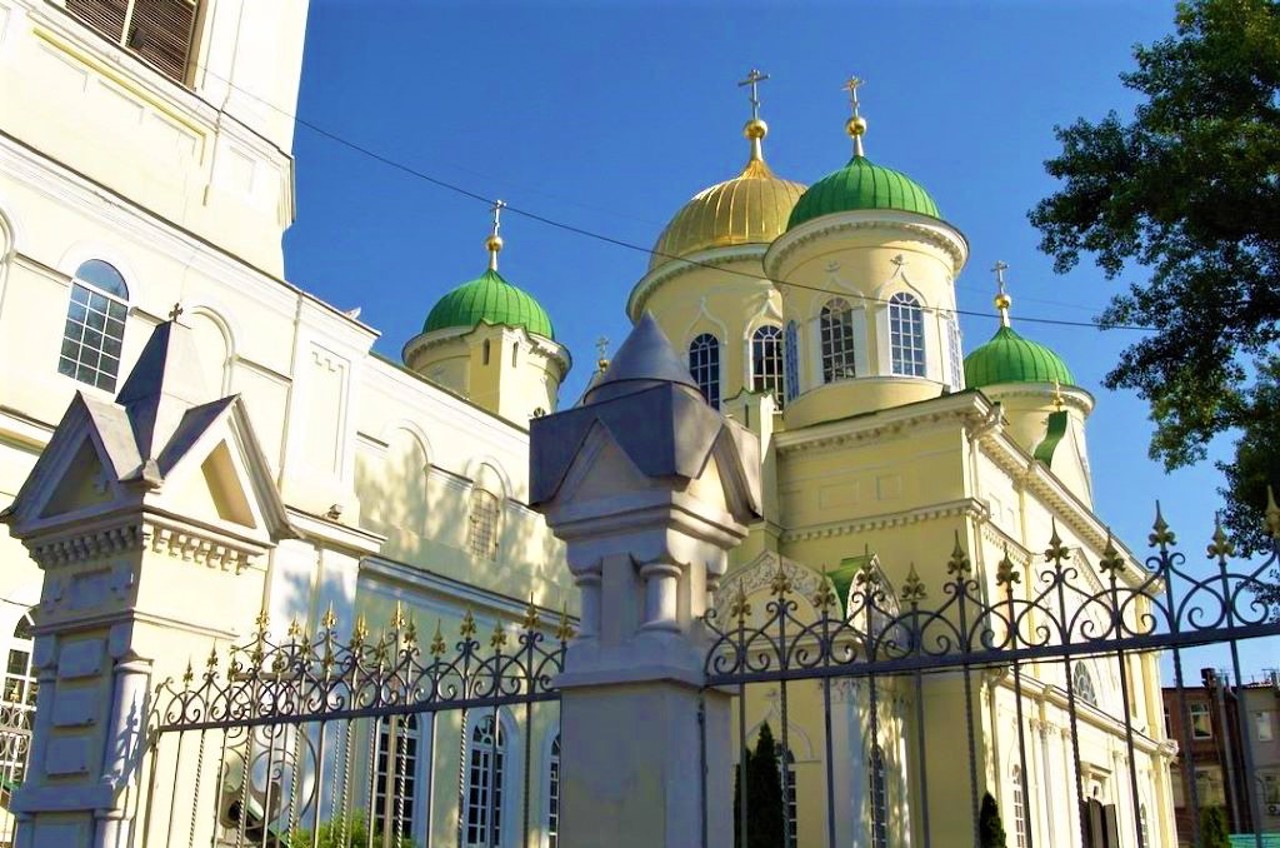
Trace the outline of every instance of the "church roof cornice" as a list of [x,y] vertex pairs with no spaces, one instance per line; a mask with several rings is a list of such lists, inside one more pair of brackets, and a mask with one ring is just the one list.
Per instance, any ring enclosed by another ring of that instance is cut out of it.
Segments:
[[[661,288],[695,271],[711,269],[749,260],[762,261],[768,248],[767,244],[751,243],[708,248],[664,263],[650,270],[633,288],[628,298],[626,309],[627,314],[633,322],[638,320],[648,300]],[[771,284],[761,270],[759,284]],[[734,272],[733,276],[746,279],[748,275],[742,272]]]
[[803,224],[777,238],[769,247],[763,262],[765,273],[771,278],[775,278],[779,267],[798,251],[810,243],[837,235],[870,229],[895,229],[911,240],[918,241],[941,250],[948,254],[957,273],[966,263],[969,252],[969,245],[963,234],[945,222],[909,212],[881,210],[859,210],[823,216]]

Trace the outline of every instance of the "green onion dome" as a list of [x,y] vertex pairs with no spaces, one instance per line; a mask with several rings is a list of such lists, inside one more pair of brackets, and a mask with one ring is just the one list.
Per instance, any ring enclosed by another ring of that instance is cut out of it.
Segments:
[[473,328],[482,322],[501,326],[522,327],[530,333],[554,340],[554,333],[551,320],[544,308],[529,294],[507,282],[495,269],[491,268],[479,277],[457,287],[442,297],[431,310],[423,326],[424,333],[451,328]]
[[980,388],[997,384],[1018,383],[1057,383],[1063,385],[1074,385],[1074,377],[1065,362],[1053,351],[1041,344],[1025,339],[1008,326],[1001,326],[991,340],[971,352],[964,360],[965,383],[968,388]]
[[787,229],[792,229],[806,222],[829,214],[858,210],[900,210],[941,219],[941,215],[935,202],[925,189],[901,172],[874,164],[863,155],[855,155],[846,166],[824,177],[809,187],[796,203],[790,215]]

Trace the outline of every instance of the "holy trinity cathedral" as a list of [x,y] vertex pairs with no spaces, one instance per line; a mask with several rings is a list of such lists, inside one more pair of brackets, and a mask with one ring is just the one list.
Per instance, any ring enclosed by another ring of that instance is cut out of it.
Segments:
[[[423,633],[472,611],[482,631],[521,619],[530,600],[547,623],[578,606],[560,545],[530,506],[528,420],[574,402],[558,393],[572,362],[544,308],[500,272],[497,232],[477,254],[477,277],[441,294],[396,363],[372,352],[379,332],[285,279],[281,237],[295,216],[292,141],[307,7],[305,0],[0,0],[0,486],[14,534],[72,515],[85,527],[106,521],[122,498],[151,497],[162,520],[150,538],[191,566],[166,576],[160,612],[135,626],[171,636],[172,655],[150,657],[156,676],[172,673],[202,644],[243,638],[260,612],[314,630],[324,613],[385,621],[399,603]],[[1092,510],[1085,432],[1093,401],[1058,355],[1014,330],[1001,287],[998,332],[964,354],[954,288],[970,246],[923,186],[864,155],[865,122],[854,110],[852,159],[808,185],[777,177],[765,161],[766,123],[748,121],[740,174],[696,193],[657,238],[648,269],[623,305],[633,322],[652,314],[708,403],[760,436],[764,515],[734,555],[720,595],[762,596],[780,567],[810,589],[823,579],[848,592],[847,564],[873,559],[887,582],[941,580],[946,555],[958,537],[984,574],[1004,555],[1026,571],[1052,523],[1085,564],[1100,561],[1108,533]],[[517,806],[516,786],[528,786],[540,846],[556,844],[555,717],[546,713],[442,724],[411,748],[409,833],[478,845],[487,814],[457,780],[484,782],[495,767],[512,788],[496,804]],[[96,542],[41,549],[36,559],[15,538],[0,537],[0,648],[7,657],[3,698],[20,715],[30,715],[39,690],[84,686],[69,663],[32,647],[43,626],[79,615],[87,642],[109,652],[120,623],[93,612],[97,597],[124,591],[109,572],[59,584],[58,570],[116,542],[100,533]],[[1160,691],[1154,659],[1131,657],[1129,704],[1122,702],[1113,665],[1077,663],[1073,673],[1093,704],[1079,742],[1090,796],[1170,823],[1168,771],[1157,759]],[[980,729],[986,775],[1019,846],[1071,831],[1074,811],[1060,802],[1070,765],[1061,668],[1048,667],[1032,678],[1031,780],[1018,780],[1012,691],[998,681],[989,686]],[[901,716],[889,715],[868,740],[857,691],[844,692],[835,731],[844,753],[835,777],[851,804],[840,815],[841,844],[864,844],[873,803],[893,807],[891,844],[910,844],[910,746]],[[789,718],[791,807],[801,847],[822,844],[818,715],[799,692]],[[31,770],[85,768],[92,719],[63,709],[44,763],[19,744],[0,751],[5,787],[20,785]],[[1136,716],[1144,797],[1130,800],[1114,712]],[[231,563],[239,576],[238,603],[210,609],[201,573]],[[964,760],[960,735],[935,727],[929,742],[940,762]],[[766,693],[749,704],[748,724],[780,726],[777,702]],[[515,813],[501,817],[501,845],[516,845]],[[1153,824],[1153,845],[1172,845],[1172,828]],[[469,760],[481,740],[503,758]],[[32,795],[26,814],[63,801]],[[953,824],[935,798],[938,833]],[[428,799],[437,815],[413,817]],[[453,779],[433,780],[431,763]]]

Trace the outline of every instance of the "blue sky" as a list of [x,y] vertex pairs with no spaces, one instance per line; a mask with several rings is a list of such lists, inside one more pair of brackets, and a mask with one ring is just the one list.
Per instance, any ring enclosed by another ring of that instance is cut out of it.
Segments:
[[[1066,276],[1055,275],[1025,212],[1056,187],[1041,163],[1058,151],[1052,127],[1134,105],[1116,74],[1132,67],[1131,48],[1171,31],[1173,2],[1004,2],[718,3],[561,2],[527,3],[312,0],[298,114],[303,120],[407,168],[538,215],[647,249],[670,217],[697,190],[736,174],[748,154],[740,129],[750,113],[745,93],[734,84],[753,66],[773,75],[761,88],[768,160],[779,175],[809,184],[848,160],[847,101],[839,86],[851,73],[863,77],[868,157],[909,174],[932,192],[946,218],[967,235],[973,252],[958,285],[959,306],[991,315],[962,319],[969,351],[995,332],[990,268],[998,258],[1008,262],[1015,328],[1057,350],[1098,403],[1088,426],[1097,511],[1142,555],[1158,497],[1194,568],[1200,568],[1217,501],[1218,476],[1209,463],[1169,475],[1146,457],[1150,426],[1142,400],[1103,389],[1100,381],[1134,334],[1018,323],[1019,315],[1088,321],[1131,277],[1109,282],[1088,262]],[[395,359],[440,295],[484,270],[487,207],[300,126],[296,134],[298,218],[285,240],[289,279],[344,309],[361,306],[363,319],[382,332],[376,349]],[[541,300],[577,362],[560,398],[563,406],[578,398],[594,360],[596,337],[626,337],[625,298],[646,267],[647,254],[543,224],[513,212],[504,215],[502,273]],[[1249,646],[1245,674],[1277,662],[1275,646]]]

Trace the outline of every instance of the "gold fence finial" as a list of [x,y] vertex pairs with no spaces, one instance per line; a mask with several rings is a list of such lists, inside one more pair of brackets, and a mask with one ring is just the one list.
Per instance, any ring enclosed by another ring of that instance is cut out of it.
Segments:
[[953,550],[947,564],[947,573],[957,577],[968,574],[971,568],[971,563],[968,555],[961,544],[959,532],[958,529],[955,533],[955,538]]
[[1176,535],[1170,528],[1163,516],[1160,501],[1156,500],[1156,513],[1151,532],[1148,537],[1149,545],[1164,550],[1176,544]]
[[917,604],[926,598],[927,592],[923,582],[920,578],[913,561],[909,565],[909,570],[900,592],[901,601]]

